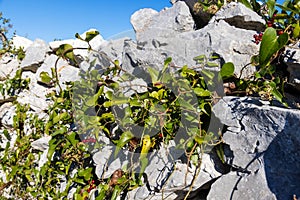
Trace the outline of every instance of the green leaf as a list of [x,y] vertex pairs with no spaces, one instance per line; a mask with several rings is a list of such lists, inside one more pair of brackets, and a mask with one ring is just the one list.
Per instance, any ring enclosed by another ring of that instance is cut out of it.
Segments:
[[116,185],[114,188],[114,189],[111,196],[110,200],[116,200],[119,195],[122,191],[119,185]]
[[147,157],[145,157],[140,160],[141,162],[141,167],[139,177],[140,177],[140,179],[143,174],[145,170],[148,165],[148,161]]
[[172,61],[172,59],[173,58],[169,57],[164,61],[164,66],[168,66]]
[[75,57],[73,50],[73,49],[72,45],[68,44],[63,44],[61,45],[60,45],[58,49],[56,51],[56,55],[66,59],[66,58],[72,60],[70,61],[76,62]]
[[294,28],[293,33],[293,38],[297,39],[300,35],[300,27],[299,22],[298,20]]
[[45,83],[50,83],[52,79],[49,75],[48,72],[41,72],[40,75],[41,81]]
[[224,165],[225,161],[225,158],[224,149],[222,144],[221,144],[217,146],[216,147],[216,152],[218,156]]
[[211,92],[202,88],[197,87],[197,88],[194,89],[195,94],[198,96],[202,97],[206,97],[211,95]]
[[273,17],[273,15],[275,11],[275,7],[276,1],[274,0],[269,0],[266,2],[269,12],[269,17]]
[[84,41],[84,39],[78,34],[80,33],[76,33],[75,36],[77,39]]
[[286,33],[281,34],[278,38],[277,35],[277,34],[275,29],[271,27],[268,28],[267,28],[263,35],[261,44],[259,52],[259,62],[261,67],[264,67],[268,65],[272,56],[283,47],[288,42],[289,38],[288,34]]
[[91,180],[89,179],[93,176],[92,172],[93,168],[91,166],[90,168],[84,169],[79,169],[78,174],[79,176],[84,177],[84,178],[86,181]]
[[67,135],[67,138],[71,143],[74,147],[76,147],[79,141],[79,140],[76,139],[75,136],[76,138],[76,133],[74,132],[70,133],[72,134]]
[[181,107],[188,110],[193,111],[195,110],[195,107],[187,101],[181,97],[178,97],[178,101],[180,105],[180,107]]
[[209,79],[207,80],[213,80],[213,79],[215,75],[212,71],[206,70],[205,69],[203,70],[199,73],[202,73],[200,74],[205,76]]
[[68,119],[70,117],[68,113],[66,112],[62,113],[61,113],[57,115],[53,118],[53,124],[55,124],[59,122],[60,121],[64,121]]
[[251,64],[254,66],[258,66],[259,64],[259,55],[255,55],[251,57]]
[[156,83],[158,81],[159,71],[154,69],[150,67],[148,67],[148,71],[151,77],[152,83]]
[[218,67],[220,65],[217,63],[211,62],[207,62],[206,65],[208,67]]
[[55,151],[56,147],[59,143],[55,143],[58,141],[54,138],[50,140],[49,143],[49,147],[47,155],[48,160],[51,160],[52,158],[52,156]]
[[98,35],[99,35],[99,31],[93,30],[95,31],[92,31],[86,32],[86,36],[85,41],[88,42],[89,42]]
[[134,136],[130,131],[125,131],[127,132],[123,132],[120,138],[117,143],[116,148],[114,155],[116,157],[122,147],[128,143]]
[[91,97],[86,101],[86,105],[90,107],[95,106],[96,105],[97,97],[95,97],[95,95]]
[[193,60],[196,61],[197,65],[198,64],[206,62],[207,59],[205,55],[200,55],[195,57],[194,56]]
[[232,77],[234,73],[234,64],[232,62],[228,62],[224,64],[221,69],[220,74],[223,80],[227,78]]

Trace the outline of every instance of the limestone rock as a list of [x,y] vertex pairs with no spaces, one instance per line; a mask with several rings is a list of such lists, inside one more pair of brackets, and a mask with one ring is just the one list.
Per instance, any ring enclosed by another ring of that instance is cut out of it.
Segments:
[[16,35],[12,38],[12,42],[13,46],[17,49],[22,48],[26,51],[29,46],[32,45],[33,41],[30,40],[26,38],[21,36]]
[[[194,22],[188,8],[184,2],[178,2],[172,7],[155,14],[155,11],[147,9],[145,10],[141,10],[136,13],[132,15],[131,21],[133,25],[136,32],[136,37],[138,42],[141,43],[148,41],[154,37],[156,38],[161,37],[171,37],[179,33],[184,32],[193,31]],[[140,19],[144,19],[141,22]]]
[[37,39],[26,49],[26,55],[24,59],[22,60],[21,65],[20,67],[26,70],[34,71],[35,72],[40,65],[44,60],[46,56],[46,52],[47,54],[50,50],[49,46],[43,40]]
[[[75,81],[79,79],[79,74],[78,76],[79,70],[79,69],[75,67],[68,64],[69,63],[62,59],[59,59],[57,63],[57,68],[58,76],[60,83],[68,82],[71,81]],[[46,57],[43,64],[41,66],[37,71],[36,74],[36,79],[39,80],[40,80],[40,76],[41,72],[47,72],[51,77],[52,75],[51,68],[55,68],[55,64],[58,58],[57,56],[52,54],[52,55]]]
[[4,104],[0,106],[0,124],[5,127],[7,128],[11,128],[13,125],[13,117],[15,114],[16,107],[10,102],[6,103],[4,103]]
[[211,200],[228,199],[236,200],[245,199],[250,199],[257,200],[255,199],[270,200],[274,200],[276,199],[275,195],[271,192],[265,179],[265,175],[263,169],[254,174],[244,174],[237,172],[231,172],[228,174],[224,175],[214,183],[213,183],[207,199]]
[[136,33],[137,32],[141,32],[148,28],[148,27],[151,22],[152,17],[158,13],[157,11],[149,8],[146,8],[139,10],[134,13],[131,17],[131,19],[130,21]]
[[[226,162],[233,167],[244,176],[250,178],[236,182],[238,190],[234,199],[240,199],[241,195],[245,195],[246,199],[252,195],[255,196],[264,190],[253,183],[263,183],[262,187],[268,188],[277,197],[274,199],[280,199],[291,198],[293,194],[299,194],[300,172],[299,152],[300,140],[300,130],[297,128],[300,124],[300,110],[291,110],[262,104],[260,101],[250,98],[224,97],[214,109],[215,115],[219,117],[224,124],[234,128],[225,132],[223,136],[224,142],[229,145],[230,150],[225,151],[226,158]],[[271,199],[272,194],[268,192],[260,195],[267,195],[265,199]],[[242,179],[240,176],[233,179]],[[211,192],[212,198],[215,194]],[[226,180],[225,176],[224,181],[234,181]]]
[[[139,39],[145,42],[142,43],[125,42],[123,62],[124,69],[135,74],[141,73],[141,70],[146,71],[145,67],[149,66],[156,69],[162,69],[164,60],[170,56],[175,66],[182,66],[187,65],[191,67],[196,66],[196,62],[193,58],[200,55],[205,55],[208,57],[210,53],[216,52],[217,54],[221,55],[225,62],[233,62],[235,65],[235,74],[239,76],[242,68],[250,62],[251,56],[258,53],[259,47],[251,41],[255,31],[240,29],[230,25],[221,19],[219,22],[209,24],[205,28],[191,32],[179,33],[175,36],[171,37],[159,37],[154,30],[148,35],[151,35],[152,39],[147,37]],[[254,67],[248,66],[243,71],[242,77],[252,75],[255,70]]]
[[259,32],[264,30],[265,28],[265,20],[255,12],[247,8],[244,4],[237,2],[231,2],[220,9],[210,21],[209,23],[211,23],[214,21],[224,20],[225,21],[231,25],[240,28],[248,30],[254,30]]
[[32,148],[37,150],[44,151],[49,148],[49,141],[51,140],[51,136],[46,136],[41,138],[37,140],[36,140],[31,143]]
[[40,169],[48,160],[47,156],[49,147],[49,141],[50,141],[52,137],[50,136],[46,136],[41,138],[37,140],[36,140],[31,143],[32,148],[40,151],[43,151],[43,153],[42,153],[38,162],[38,169]]
[[9,54],[3,54],[5,55],[1,56],[0,63],[0,81],[5,80],[9,78],[13,78],[15,76],[16,72],[19,68],[20,61],[14,56],[13,56]]

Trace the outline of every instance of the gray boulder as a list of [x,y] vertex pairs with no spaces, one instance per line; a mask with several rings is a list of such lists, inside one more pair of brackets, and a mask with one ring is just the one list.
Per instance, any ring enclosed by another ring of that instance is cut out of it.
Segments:
[[22,60],[21,65],[20,67],[24,70],[29,70],[35,72],[37,69],[43,62],[45,58],[47,53],[50,52],[50,49],[47,43],[42,40],[38,39],[36,39],[26,50],[26,55],[24,59]]
[[[249,98],[225,97],[213,108],[215,115],[218,116],[223,123],[228,126],[227,130],[223,136],[223,140],[230,147],[225,150],[226,160],[227,164],[233,167],[237,173],[232,173],[221,178],[212,185],[212,189],[209,194],[210,199],[219,199],[220,196],[229,196],[230,191],[234,194],[232,199],[239,199],[242,197],[246,199],[283,199],[292,198],[293,194],[300,195],[300,159],[299,149],[300,143],[300,132],[298,128],[300,125],[300,114],[299,110],[291,110],[283,108],[269,106],[258,100]],[[225,184],[232,189],[220,191],[218,187]]]
[[[141,67],[144,71],[148,71],[144,67],[149,66],[156,69],[162,69],[164,59],[171,57],[175,66],[182,66],[187,65],[191,67],[197,66],[197,62],[193,60],[196,56],[203,55],[209,56],[213,51],[222,56],[224,62],[233,62],[235,65],[235,74],[239,76],[242,70],[250,61],[252,55],[258,54],[259,47],[252,42],[252,38],[256,31],[247,30],[234,27],[222,20],[218,21],[220,22],[211,23],[204,28],[196,31],[181,33],[179,33],[171,37],[161,37],[157,35],[155,30],[151,31],[152,39],[145,37],[146,38],[140,37],[139,43],[129,42],[125,43],[123,58],[123,67],[130,72],[135,71],[135,75],[140,73]],[[248,66],[243,71],[242,77],[252,75],[255,70],[253,66]]]
[[211,23],[215,21],[224,20],[231,25],[242,29],[258,31],[259,32],[264,30],[265,28],[265,20],[255,12],[247,8],[244,4],[236,2],[232,2],[228,4],[223,6],[214,16],[209,23]]
[[154,38],[164,37],[162,38],[168,37],[172,37],[178,34],[178,33],[191,31],[193,30],[194,22],[187,6],[182,2],[177,2],[173,7],[163,10],[158,13],[151,9],[145,9],[138,11],[131,16],[131,22],[133,26],[136,33],[136,36],[138,43],[143,43],[150,40]]
[[3,54],[5,55],[1,56],[0,63],[0,81],[3,81],[9,78],[13,78],[15,76],[16,72],[19,68],[20,62],[16,57],[9,54]]

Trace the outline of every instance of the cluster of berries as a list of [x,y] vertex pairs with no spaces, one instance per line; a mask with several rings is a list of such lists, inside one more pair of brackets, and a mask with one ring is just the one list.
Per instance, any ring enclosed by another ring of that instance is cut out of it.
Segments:
[[254,42],[257,44],[259,44],[262,39],[263,33],[261,32],[258,34],[253,35],[253,38],[256,40]]
[[273,17],[270,18],[267,22],[267,26],[269,27],[273,27],[274,25],[274,20],[276,16],[276,14],[274,14]]
[[283,27],[278,23],[275,23],[274,21],[276,17],[276,14],[272,14],[274,15],[267,21],[267,25],[268,27],[272,27],[276,29],[277,29],[277,35],[280,35],[284,33]]
[[91,190],[96,188],[95,181],[93,180],[91,181],[89,181],[89,189],[88,187],[87,191],[89,194]]
[[96,143],[96,139],[92,138],[88,138],[81,141],[84,143]]

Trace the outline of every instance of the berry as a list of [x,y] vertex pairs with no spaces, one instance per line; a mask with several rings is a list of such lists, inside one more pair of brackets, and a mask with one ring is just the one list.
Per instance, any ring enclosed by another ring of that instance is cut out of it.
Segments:
[[280,35],[284,33],[284,31],[282,30],[277,30],[277,35]]
[[259,44],[260,40],[261,42],[262,40],[263,33],[261,32],[258,34],[253,35],[253,38],[256,40],[254,42],[257,44]]

